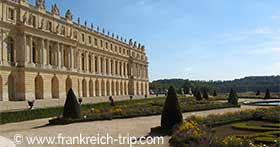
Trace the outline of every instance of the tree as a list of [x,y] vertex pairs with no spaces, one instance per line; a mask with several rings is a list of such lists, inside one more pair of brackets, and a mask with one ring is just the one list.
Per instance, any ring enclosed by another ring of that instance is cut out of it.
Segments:
[[203,92],[203,98],[206,98],[204,99],[209,100],[209,97],[208,93],[206,89],[204,89]]
[[264,99],[271,99],[271,97],[269,89],[267,89],[265,95]]
[[236,93],[232,88],[230,91],[230,93],[228,99],[228,103],[235,105],[239,104],[238,103],[238,97]]
[[162,113],[161,118],[161,127],[162,129],[166,129],[168,130],[172,129],[175,125],[180,124],[183,122],[182,114],[180,108],[177,97],[175,88],[172,86],[171,86],[168,91],[168,94],[166,99],[165,102]]
[[257,89],[256,95],[259,96],[260,95],[260,91],[258,90]]
[[195,96],[197,101],[203,100],[202,99],[202,98],[200,90],[196,90],[196,92]]
[[190,87],[192,89],[193,88],[193,84],[188,80],[186,80],[182,87],[184,91],[186,94],[191,94],[189,93]]
[[66,101],[64,105],[63,117],[66,118],[75,119],[80,118],[80,108],[76,97],[71,87],[69,91],[68,90]]
[[215,89],[213,92],[213,95],[214,97],[217,96],[217,93]]

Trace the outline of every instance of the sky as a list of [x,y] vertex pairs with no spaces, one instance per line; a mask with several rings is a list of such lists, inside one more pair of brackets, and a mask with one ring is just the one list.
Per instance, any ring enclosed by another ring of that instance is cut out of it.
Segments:
[[[69,0],[46,0],[46,6],[49,11],[53,3],[57,4],[63,17],[68,7],[72,11],[75,22],[79,16],[82,24],[85,20],[89,24],[93,23],[95,27],[99,27],[123,37],[127,39],[132,39],[145,45],[149,63],[149,76],[150,80],[177,78],[181,78],[195,80],[228,80],[250,76],[280,75],[280,0],[171,0]],[[33,5],[35,0],[30,0]]]

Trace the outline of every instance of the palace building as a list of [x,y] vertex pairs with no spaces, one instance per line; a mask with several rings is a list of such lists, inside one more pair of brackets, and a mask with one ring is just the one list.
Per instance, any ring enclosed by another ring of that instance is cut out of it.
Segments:
[[28,0],[1,0],[0,3],[0,90],[0,101],[15,101],[39,99],[54,99],[65,98],[68,90],[72,88],[77,96],[82,97],[116,96],[139,95],[149,95],[148,64],[144,46],[134,41],[124,39],[112,33],[106,32],[104,29],[94,28],[92,24],[88,28],[86,22],[81,26],[79,17],[77,22],[73,21],[72,15],[69,9],[63,18],[57,6],[53,4],[51,12],[47,11],[45,7],[45,0],[36,0],[35,6],[29,4]]

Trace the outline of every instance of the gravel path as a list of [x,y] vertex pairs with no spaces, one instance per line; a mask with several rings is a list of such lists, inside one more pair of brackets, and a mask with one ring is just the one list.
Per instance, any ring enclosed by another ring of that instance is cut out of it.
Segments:
[[[155,127],[160,125],[160,115],[156,115],[158,116],[140,117],[128,119],[117,119],[109,121],[97,121],[80,123],[76,123],[67,125],[55,126],[45,126],[48,122],[49,119],[42,119],[30,121],[0,125],[0,135],[11,139],[12,141],[15,134],[20,134],[24,136],[36,136],[34,135],[43,136],[56,136],[60,133],[62,133],[62,136],[79,136],[81,132],[83,136],[97,136],[99,132],[99,135],[104,135],[108,134],[113,137],[118,137],[119,133],[120,135],[127,136],[129,132],[129,136],[134,136],[139,137],[149,135],[150,128]],[[206,116],[210,114],[219,114],[227,112],[233,112],[242,110],[247,109],[253,109],[258,108],[255,106],[243,106],[240,108],[231,108],[212,110],[195,112],[185,113],[183,114],[184,118],[193,115]],[[164,144],[158,145],[152,145],[155,146],[169,146],[168,140],[171,138],[168,136],[164,136]],[[130,146],[128,145],[120,145],[115,143],[114,147],[115,146],[123,147],[124,146]],[[45,147],[50,145],[32,145],[35,147],[39,147],[43,146]],[[17,145],[20,147],[30,147],[30,145]],[[85,145],[72,145],[71,146],[75,147],[82,146],[87,146]],[[52,145],[53,146],[70,146],[70,145]],[[113,146],[111,145],[103,145],[104,147],[109,146]],[[140,146],[140,145],[132,145],[135,146]],[[141,145],[144,146],[148,145]]]

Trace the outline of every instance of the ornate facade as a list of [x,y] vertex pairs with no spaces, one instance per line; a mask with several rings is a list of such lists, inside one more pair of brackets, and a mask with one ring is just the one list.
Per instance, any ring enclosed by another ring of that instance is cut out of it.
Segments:
[[65,98],[67,92],[71,87],[79,97],[85,97],[109,96],[134,95],[148,95],[149,88],[148,71],[148,64],[144,46],[131,40],[127,41],[114,34],[105,33],[104,28],[100,33],[99,28],[93,30],[93,25],[89,28],[85,25],[73,21],[73,18],[70,9],[66,12],[65,17],[61,17],[57,5],[53,5],[50,12],[45,9],[45,0],[36,0],[36,6],[29,4],[27,0],[1,0],[0,3],[0,92],[0,101],[11,101],[40,99]]

